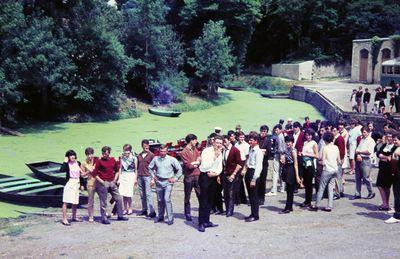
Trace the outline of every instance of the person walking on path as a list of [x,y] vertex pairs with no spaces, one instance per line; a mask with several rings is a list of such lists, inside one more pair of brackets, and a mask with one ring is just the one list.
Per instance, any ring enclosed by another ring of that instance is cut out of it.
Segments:
[[211,222],[210,219],[210,213],[216,189],[216,182],[214,178],[220,175],[222,171],[222,145],[223,141],[222,136],[216,135],[212,145],[204,149],[201,154],[201,163],[199,168],[201,172],[199,178],[200,193],[199,202],[199,220],[198,231],[203,232],[205,231],[205,228],[212,227],[217,227],[218,225]]
[[110,224],[106,214],[107,202],[107,193],[111,193],[112,199],[116,201],[117,215],[118,215],[117,220],[125,221],[129,219],[124,217],[123,216],[122,202],[122,197],[118,190],[117,182],[119,175],[119,169],[118,164],[114,158],[110,156],[111,148],[105,145],[102,149],[102,157],[96,163],[95,168],[93,174],[96,178],[96,191],[98,194],[100,201],[100,207],[101,219],[102,223],[107,225]]
[[279,213],[284,214],[290,213],[293,209],[293,203],[295,187],[296,185],[302,183],[298,173],[298,155],[296,150],[293,144],[294,140],[293,136],[289,135],[285,137],[286,149],[284,153],[280,157],[280,161],[282,165],[282,179],[286,184],[286,188],[287,196],[285,208]]
[[363,95],[363,101],[364,109],[364,113],[367,113],[368,111],[368,106],[370,102],[371,95],[368,89],[369,88],[365,88],[365,91]]
[[259,201],[258,192],[261,170],[262,172],[262,165],[264,156],[259,146],[259,136],[256,134],[251,134],[249,137],[249,143],[250,147],[249,156],[244,169],[241,173],[245,175],[245,181],[250,200],[251,212],[249,216],[245,218],[245,222],[251,222],[259,220]]
[[171,156],[167,155],[167,149],[168,149],[166,145],[161,145],[160,150],[160,155],[153,158],[148,167],[152,178],[151,185],[155,185],[156,189],[158,205],[158,217],[155,221],[155,223],[162,222],[164,221],[165,210],[168,218],[167,224],[171,226],[174,222],[173,210],[171,198],[171,195],[174,183],[182,176],[182,168],[180,164],[177,159]]
[[184,211],[185,217],[187,221],[192,221],[190,199],[192,191],[194,188],[197,199],[199,199],[200,192],[199,179],[200,172],[199,167],[201,159],[200,154],[196,147],[198,142],[197,141],[197,136],[193,134],[188,134],[185,139],[186,143],[187,143],[186,147],[182,151],[181,156],[183,164],[184,180]]
[[362,137],[360,142],[356,149],[355,153],[356,157],[356,167],[355,171],[356,185],[356,189],[355,194],[353,199],[361,199],[361,190],[362,180],[366,184],[369,195],[365,198],[370,199],[375,198],[375,193],[373,192],[372,185],[372,181],[370,177],[371,167],[371,156],[374,152],[375,142],[370,135],[370,131],[368,127],[364,127],[361,129]]
[[224,148],[223,153],[223,171],[218,178],[221,183],[223,187],[224,199],[226,211],[226,217],[232,217],[234,210],[234,203],[237,190],[237,182],[239,178],[239,172],[242,168],[242,164],[241,155],[239,149],[233,146],[229,138],[226,134],[223,141]]
[[154,207],[153,197],[151,187],[151,175],[149,171],[148,167],[150,163],[154,158],[154,154],[150,151],[149,146],[149,142],[147,139],[143,139],[141,144],[143,151],[137,156],[138,166],[137,170],[138,174],[138,184],[141,201],[142,206],[142,210],[138,214],[138,216],[145,216],[153,219],[156,215]]

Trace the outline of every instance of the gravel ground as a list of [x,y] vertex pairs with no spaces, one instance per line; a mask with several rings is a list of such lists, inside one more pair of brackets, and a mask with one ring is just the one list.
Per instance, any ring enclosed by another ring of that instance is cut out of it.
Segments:
[[[376,187],[377,196],[372,200],[363,199],[354,201],[347,199],[353,194],[355,185],[348,175],[349,180],[345,187],[346,197],[334,202],[334,210],[330,213],[321,211],[313,212],[295,207],[293,213],[283,215],[277,214],[284,206],[286,195],[280,194],[274,197],[267,197],[265,205],[260,208],[260,221],[245,223],[243,218],[249,214],[250,207],[246,205],[236,206],[234,217],[228,218],[218,215],[211,215],[211,222],[218,223],[219,227],[208,229],[203,233],[197,232],[197,201],[193,200],[193,208],[194,222],[186,222],[183,213],[183,183],[176,184],[173,193],[173,202],[175,222],[172,226],[162,223],[155,224],[150,220],[143,217],[131,216],[128,222],[119,222],[112,220],[112,224],[107,226],[98,222],[92,223],[85,221],[81,223],[73,223],[71,227],[66,227],[60,224],[60,217],[36,216],[4,221],[0,229],[0,258],[56,258],[60,257],[75,258],[200,258],[212,257],[217,258],[263,258],[267,257],[278,258],[319,258],[323,256],[330,258],[400,258],[399,230],[400,224],[384,224],[383,221],[391,216],[377,210],[380,200]],[[299,204],[303,201],[304,191],[300,190],[295,199],[295,203]],[[138,195],[134,201],[135,211],[140,209]],[[78,213],[86,219],[86,210],[80,209]],[[363,196],[367,195],[365,186],[363,186]],[[376,169],[372,177],[376,178]],[[271,185],[270,180],[266,186]]]

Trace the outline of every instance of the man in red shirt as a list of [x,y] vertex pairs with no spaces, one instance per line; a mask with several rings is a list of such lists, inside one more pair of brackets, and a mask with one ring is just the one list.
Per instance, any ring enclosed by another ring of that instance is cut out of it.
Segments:
[[116,183],[118,179],[119,175],[119,167],[116,161],[113,157],[110,157],[111,148],[105,145],[102,149],[102,155],[101,159],[97,160],[93,174],[96,179],[96,190],[98,194],[100,201],[100,205],[101,219],[103,224],[110,224],[106,216],[107,198],[108,191],[112,196],[112,198],[116,201],[118,220],[126,221],[129,218],[123,217],[122,202],[122,197],[119,193],[117,184]]
[[344,159],[346,151],[346,144],[344,139],[340,134],[337,126],[335,125],[336,126],[332,126],[332,132],[334,136],[334,145],[338,146],[340,157],[340,163],[338,167],[337,182],[339,195],[336,196],[335,199],[340,199],[340,197],[344,197],[343,177],[343,171],[342,166]]
[[197,141],[197,136],[193,134],[188,134],[185,139],[186,143],[187,143],[186,147],[182,150],[181,157],[183,162],[184,182],[184,210],[185,216],[187,221],[192,221],[191,212],[190,198],[192,190],[194,188],[197,198],[199,198],[200,190],[199,182],[198,181],[200,173],[199,167],[200,163],[200,152],[196,149]]
[[239,178],[239,174],[238,173],[241,169],[243,165],[242,163],[241,156],[239,149],[233,146],[229,138],[226,134],[223,141],[224,148],[223,155],[223,172],[220,176],[219,180],[222,184],[224,193],[224,198],[226,210],[226,216],[229,217],[233,216],[235,198],[237,190],[237,182]]

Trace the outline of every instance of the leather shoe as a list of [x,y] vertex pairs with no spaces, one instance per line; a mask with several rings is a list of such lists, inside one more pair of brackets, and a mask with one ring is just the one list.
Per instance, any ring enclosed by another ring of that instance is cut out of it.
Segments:
[[218,224],[215,224],[211,222],[207,222],[209,223],[205,223],[203,224],[205,228],[218,227]]
[[290,210],[286,209],[283,210],[278,213],[281,214],[287,214],[291,212]]
[[244,218],[246,220],[253,217],[254,216],[250,215]]
[[173,221],[168,221],[167,224],[169,225],[171,225],[175,222]]
[[226,213],[226,217],[231,217],[233,214],[234,213],[228,212]]
[[310,203],[305,203],[305,202],[299,205],[299,206],[303,208],[308,207],[312,206],[311,205]]
[[149,214],[145,217],[154,218],[156,217],[156,214],[157,213],[153,212]]
[[357,195],[356,195],[352,197],[352,200],[361,199],[361,196]]
[[246,218],[245,222],[251,222],[259,220],[257,219],[259,218],[251,217],[247,219]]
[[128,221],[129,219],[125,217],[118,217],[117,220],[120,221]]
[[366,198],[367,199],[373,199],[375,197],[375,193],[373,193],[369,194]]
[[199,232],[205,232],[205,228],[203,224],[199,224],[198,229]]
[[318,211],[318,207],[314,206],[310,206],[309,210],[312,211],[316,211],[314,212]]
[[193,220],[191,216],[192,215],[186,215],[185,218],[186,216],[186,221],[192,221]]
[[340,199],[340,195],[334,195],[333,200],[339,200]]
[[109,225],[110,223],[110,221],[108,220],[102,220],[101,222],[102,224]]
[[154,224],[155,223],[163,222],[164,220],[164,218],[157,218],[154,220]]
[[341,199],[342,198],[346,196],[345,195],[342,191],[340,194]]
[[147,216],[147,211],[142,211],[138,213],[137,216]]

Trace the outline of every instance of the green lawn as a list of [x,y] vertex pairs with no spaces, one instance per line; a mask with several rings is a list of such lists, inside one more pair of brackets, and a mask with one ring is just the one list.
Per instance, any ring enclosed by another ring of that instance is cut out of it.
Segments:
[[[232,100],[225,104],[208,109],[184,113],[178,118],[170,118],[157,116],[146,113],[139,118],[97,123],[64,123],[37,125],[32,125],[32,127],[19,129],[25,135],[22,137],[0,136],[0,173],[16,176],[23,176],[30,172],[25,163],[47,160],[62,161],[66,150],[73,149],[78,153],[78,159],[84,158],[84,149],[89,146],[94,147],[97,156],[102,145],[108,145],[112,147],[112,155],[117,156],[121,153],[122,146],[126,143],[132,144],[135,151],[139,151],[141,139],[146,138],[158,139],[163,142],[168,141],[175,141],[189,133],[194,133],[202,140],[211,132],[215,126],[223,127],[223,132],[234,128],[237,123],[241,124],[244,131],[257,130],[261,124],[266,124],[271,127],[281,118],[291,117],[302,122],[305,116],[309,116],[313,120],[323,117],[313,106],[297,101],[261,98],[258,94],[247,92],[238,92],[221,89],[221,92],[228,93]],[[17,216],[16,210],[26,211],[30,208],[0,203],[0,217]]]

